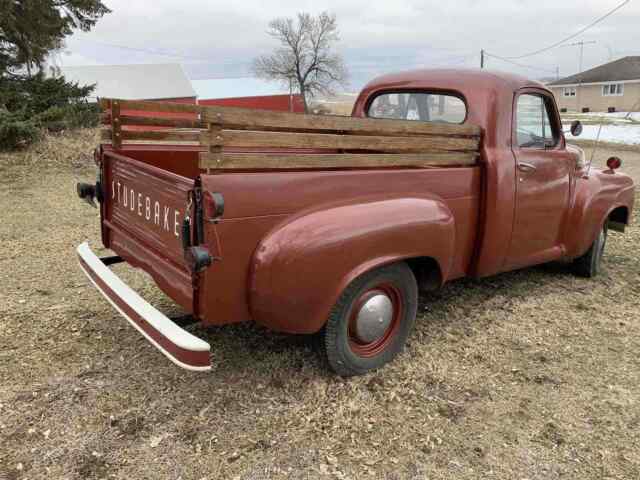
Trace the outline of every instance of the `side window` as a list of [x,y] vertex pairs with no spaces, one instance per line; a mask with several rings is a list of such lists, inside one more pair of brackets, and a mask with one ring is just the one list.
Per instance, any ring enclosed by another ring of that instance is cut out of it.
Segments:
[[539,148],[552,147],[556,145],[558,136],[553,127],[549,113],[550,109],[550,105],[542,95],[532,94],[523,94],[518,97],[516,117],[516,125],[517,143],[520,148]]

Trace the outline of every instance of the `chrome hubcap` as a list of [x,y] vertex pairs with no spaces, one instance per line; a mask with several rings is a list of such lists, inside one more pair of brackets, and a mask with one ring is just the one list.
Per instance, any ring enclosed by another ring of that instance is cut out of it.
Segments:
[[386,294],[379,293],[374,295],[365,302],[357,313],[355,324],[355,335],[360,342],[367,343],[373,342],[381,338],[385,333],[389,327],[393,318],[393,304],[390,298]]

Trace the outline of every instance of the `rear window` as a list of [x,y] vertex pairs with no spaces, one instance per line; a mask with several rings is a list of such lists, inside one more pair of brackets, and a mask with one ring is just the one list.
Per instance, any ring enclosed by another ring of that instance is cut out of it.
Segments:
[[467,114],[466,103],[460,98],[451,94],[419,92],[421,93],[384,93],[379,95],[370,103],[367,114],[371,118],[414,120],[428,122],[461,124],[465,121]]

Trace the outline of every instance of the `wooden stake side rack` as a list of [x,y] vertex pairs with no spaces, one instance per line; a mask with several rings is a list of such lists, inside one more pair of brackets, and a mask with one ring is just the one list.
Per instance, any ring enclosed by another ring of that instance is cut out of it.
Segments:
[[125,144],[167,144],[200,145],[205,151],[200,154],[200,168],[207,170],[223,169],[346,168],[470,166],[477,164],[481,130],[476,125],[436,123],[413,121],[313,115],[228,107],[112,99],[100,99],[105,127],[101,131],[102,142],[113,144],[114,149],[119,150]]

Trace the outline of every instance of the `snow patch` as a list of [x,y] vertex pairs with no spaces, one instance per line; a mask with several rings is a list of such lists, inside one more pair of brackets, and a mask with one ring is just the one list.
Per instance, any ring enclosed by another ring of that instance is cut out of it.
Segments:
[[[640,125],[626,124],[618,125],[604,124],[600,133],[599,141],[636,145],[640,144]],[[583,133],[578,137],[574,137],[569,133],[564,134],[568,140],[575,138],[582,140],[596,140],[598,135],[599,125],[583,125]],[[564,130],[570,129],[570,123],[562,125]],[[638,121],[640,119],[640,114],[637,114]]]

